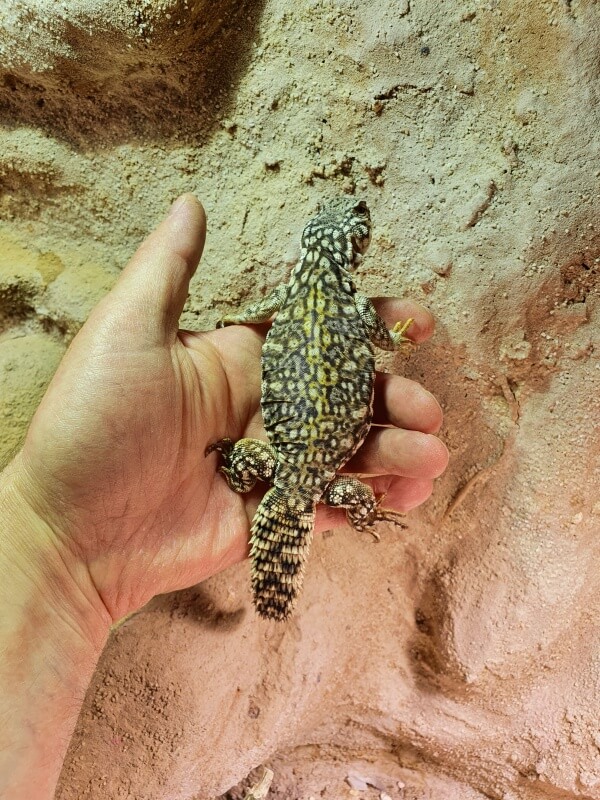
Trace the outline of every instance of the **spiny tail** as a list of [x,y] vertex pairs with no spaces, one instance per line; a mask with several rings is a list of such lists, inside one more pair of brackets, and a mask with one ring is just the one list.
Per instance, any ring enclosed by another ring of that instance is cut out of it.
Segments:
[[277,620],[284,620],[288,618],[295,604],[302,583],[305,564],[312,539],[315,517],[315,506],[310,502],[275,487],[266,493],[255,514],[251,528],[250,553],[252,564],[252,584],[255,608],[260,616]]

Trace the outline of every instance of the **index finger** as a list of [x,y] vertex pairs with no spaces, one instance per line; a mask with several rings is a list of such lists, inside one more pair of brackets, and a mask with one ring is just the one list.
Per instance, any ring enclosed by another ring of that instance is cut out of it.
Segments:
[[383,318],[390,329],[399,321],[405,321],[412,317],[413,322],[406,331],[405,335],[416,343],[424,342],[433,335],[435,328],[435,320],[431,312],[419,303],[408,299],[390,298],[372,298],[373,303],[379,315]]

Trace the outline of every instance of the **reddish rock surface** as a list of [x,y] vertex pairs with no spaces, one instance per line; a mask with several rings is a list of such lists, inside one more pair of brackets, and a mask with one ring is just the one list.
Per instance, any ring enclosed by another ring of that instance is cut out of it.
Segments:
[[600,26],[597,3],[586,0],[567,2],[352,0],[346,3],[272,0],[257,3],[93,0],[78,4],[12,2],[0,11],[0,214],[0,410],[0,458],[9,460],[63,349],[137,244],[179,192],[193,190],[204,200],[210,218],[207,245],[181,324],[201,328],[279,281],[298,254],[298,233],[319,200],[344,191],[367,197],[375,224],[373,244],[357,280],[370,294],[409,294],[429,306],[439,320],[436,336],[408,360],[400,356],[381,363],[421,381],[442,400],[451,463],[429,502],[409,516],[409,531],[382,530],[381,544],[344,529],[316,539],[298,612],[287,626],[258,621],[249,604],[247,564],[179,594],[161,597],[115,630],[93,678],[62,775],[56,800],[185,800],[244,796],[237,784],[261,763],[274,769],[273,799],[400,798],[404,800],[600,800],[600,497],[599,235],[598,230]]

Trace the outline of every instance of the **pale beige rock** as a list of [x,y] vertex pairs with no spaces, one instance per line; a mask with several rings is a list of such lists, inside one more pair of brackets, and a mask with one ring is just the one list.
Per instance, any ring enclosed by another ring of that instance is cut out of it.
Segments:
[[115,280],[115,273],[94,264],[86,264],[76,268],[72,267],[62,271],[49,286],[44,296],[44,314],[67,332],[75,333],[83,323],[92,309],[97,303],[112,286]]
[[9,338],[0,337],[0,469],[6,465],[21,445],[27,425],[64,353],[64,347],[47,336],[40,334]]
[[[298,248],[298,232],[320,200],[347,190],[367,198],[375,224],[372,249],[358,272],[360,287],[373,294],[411,294],[431,307],[439,321],[436,336],[410,359],[384,362],[423,382],[442,399],[451,464],[427,505],[412,514],[408,533],[383,531],[379,546],[345,530],[317,539],[298,614],[287,627],[259,622],[249,607],[247,564],[185,593],[158,599],[115,632],[98,667],[63,773],[57,800],[189,800],[223,793],[266,760],[275,770],[270,798],[349,797],[348,771],[377,778],[377,790],[405,800],[600,800],[599,699],[599,604],[600,366],[598,358],[600,247],[597,218],[600,169],[598,100],[600,33],[597,4],[587,0],[560,3],[367,0],[242,3],[165,2],[104,0],[71,3],[10,3],[0,13],[0,91],[5,127],[0,133],[1,235],[18,244],[0,302],[5,327],[0,348],[48,323],[59,342],[72,333],[140,240],[180,191],[195,190],[207,205],[210,235],[182,322],[187,328],[213,324],[224,311],[259,295],[282,278]],[[27,405],[10,382],[11,406],[21,408],[20,436],[38,395]]]

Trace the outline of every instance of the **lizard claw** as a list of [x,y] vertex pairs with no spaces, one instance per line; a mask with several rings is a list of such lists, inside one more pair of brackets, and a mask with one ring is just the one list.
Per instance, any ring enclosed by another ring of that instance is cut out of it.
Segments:
[[416,347],[416,343],[406,336],[405,333],[414,322],[413,318],[410,318],[404,322],[398,321],[391,330],[392,337],[396,346],[409,345],[411,348]]
[[395,511],[386,509],[382,509],[377,511],[376,521],[385,521],[390,522],[404,529],[408,527],[404,521],[405,515],[400,512]]
[[233,446],[232,440],[228,438],[224,438],[208,446],[205,450],[205,457],[216,451],[222,453],[228,454],[231,450]]
[[381,506],[385,499],[387,493],[384,493],[377,498],[377,507],[375,521],[385,521],[390,522],[402,528],[407,528],[405,521],[404,523],[405,514],[389,509],[382,509]]
[[405,322],[399,321],[395,324],[392,330],[393,332],[398,334],[404,338],[404,334],[412,324],[415,320],[412,318],[408,318]]

